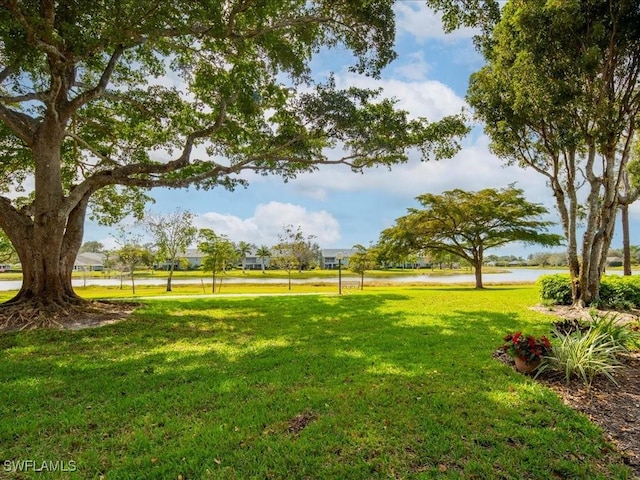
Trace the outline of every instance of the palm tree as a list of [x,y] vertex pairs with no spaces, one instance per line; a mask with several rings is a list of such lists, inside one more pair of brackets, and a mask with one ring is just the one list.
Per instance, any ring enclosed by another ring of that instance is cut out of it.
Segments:
[[262,271],[263,275],[265,272],[265,259],[270,257],[271,253],[270,248],[265,245],[261,245],[256,252],[256,256],[261,259]]
[[251,251],[255,246],[249,242],[240,241],[237,246],[236,250],[237,254],[241,257],[242,261],[242,271],[244,275],[246,266],[246,257]]

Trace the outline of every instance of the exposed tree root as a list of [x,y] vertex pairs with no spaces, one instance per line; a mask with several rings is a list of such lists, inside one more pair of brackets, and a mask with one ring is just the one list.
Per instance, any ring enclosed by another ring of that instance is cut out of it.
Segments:
[[57,302],[49,301],[31,300],[0,305],[0,331],[25,330],[42,328],[65,329],[75,329],[101,325],[126,318],[138,304],[122,302],[92,302],[80,299],[79,301]]

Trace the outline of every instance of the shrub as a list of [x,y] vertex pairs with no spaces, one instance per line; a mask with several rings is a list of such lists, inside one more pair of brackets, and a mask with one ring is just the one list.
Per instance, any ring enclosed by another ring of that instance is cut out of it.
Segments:
[[591,312],[591,328],[598,333],[603,335],[611,341],[626,351],[637,347],[640,342],[640,333],[635,327],[635,325],[626,324],[619,322],[617,314],[610,314],[600,315],[595,312]]
[[594,311],[590,311],[590,321],[586,322],[570,319],[553,323],[552,336],[553,340],[550,354],[544,357],[544,361],[538,370],[538,374],[550,370],[562,373],[567,383],[574,377],[578,378],[586,385],[591,385],[594,377],[601,374],[605,376],[615,384],[612,372],[621,365],[617,358],[618,354],[640,347],[640,327],[635,324],[627,324],[620,322],[617,314],[609,314],[601,315]]
[[[626,309],[640,307],[640,276],[629,276],[609,275],[603,277],[600,284],[600,299],[595,306]],[[542,275],[537,282],[540,288],[540,294],[542,302],[546,304],[559,305],[571,305],[572,301],[571,288],[571,280],[568,274]]]
[[607,334],[599,332],[596,328],[592,328],[585,332],[578,330],[570,334],[565,334],[556,330],[552,331],[555,339],[552,343],[551,354],[545,357],[543,364],[539,367],[537,375],[549,370],[560,372],[568,384],[574,376],[586,385],[590,386],[597,375],[604,375],[615,384],[615,379],[611,373],[621,366],[616,357],[617,353],[621,353],[626,350],[610,338]]
[[564,320],[553,322],[552,325],[552,329],[561,333],[567,335],[579,330],[585,333],[590,327],[590,325],[580,320],[576,319],[562,319]]
[[640,306],[640,281],[638,277],[628,276],[609,275],[602,278],[600,288],[600,300],[599,304],[611,308],[619,308],[628,309]]
[[537,282],[540,288],[541,298],[544,304],[563,305],[572,305],[572,297],[571,280],[569,274],[554,274],[552,275],[544,275],[539,278]]

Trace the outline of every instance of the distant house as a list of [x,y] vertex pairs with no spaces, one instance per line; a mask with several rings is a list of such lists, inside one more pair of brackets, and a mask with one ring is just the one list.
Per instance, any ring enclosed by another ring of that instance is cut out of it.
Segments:
[[[182,258],[186,258],[189,264],[189,269],[196,269],[201,267],[203,262],[204,254],[197,249],[187,249]],[[262,260],[257,256],[255,251],[250,251],[245,258],[245,268],[249,270],[262,270]],[[269,258],[265,258],[265,268],[269,268]],[[241,267],[242,263],[242,259],[239,257],[237,266]]]
[[89,252],[78,253],[73,269],[75,271],[104,271],[104,254],[101,253]]
[[[178,255],[174,269],[181,269],[183,268],[180,264],[179,260],[183,258],[187,260],[188,264],[187,269],[191,270],[199,268],[202,264],[204,254],[196,248],[188,248],[183,255]],[[154,268],[162,270],[170,270],[170,261],[155,264]]]
[[343,267],[347,267],[349,263],[349,259],[356,251],[355,249],[347,248],[345,249],[325,249],[321,250],[321,268],[326,269],[337,269],[339,266],[339,262],[337,258],[338,253],[342,252],[343,256],[341,263]]
[[190,248],[186,250],[184,255],[181,256],[188,261],[190,269],[195,269],[199,268],[202,264],[203,259],[204,255],[199,249],[195,248]]
[[[262,259],[257,256],[256,250],[251,250],[245,258],[245,268],[248,270],[262,270]],[[265,269],[268,269],[270,264],[269,257],[266,257],[264,260]],[[243,265],[242,264],[242,258],[239,259],[239,266]]]
[[[338,269],[337,253],[343,252],[342,267],[348,267],[349,259],[357,250],[350,248],[344,248],[342,249],[325,249],[321,250],[320,268],[325,269]],[[204,254],[197,249],[187,249],[186,253],[182,257],[188,260],[190,269],[196,269],[202,266]],[[246,256],[244,261],[246,270],[261,270],[263,260],[256,255],[256,250],[252,250]],[[265,267],[268,269],[270,265],[270,259],[268,257],[264,259]],[[242,264],[242,258],[238,259],[237,267],[240,268]]]

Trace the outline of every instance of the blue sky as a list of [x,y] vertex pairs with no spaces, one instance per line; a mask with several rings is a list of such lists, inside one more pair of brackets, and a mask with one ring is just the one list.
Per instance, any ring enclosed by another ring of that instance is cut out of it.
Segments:
[[[421,162],[417,153],[411,155],[411,160],[390,170],[379,168],[357,175],[345,167],[324,167],[312,174],[305,174],[287,183],[276,177],[244,175],[250,182],[249,188],[231,192],[221,189],[201,191],[194,188],[186,190],[154,190],[151,194],[157,201],[147,208],[155,214],[168,214],[179,208],[196,213],[196,226],[211,228],[235,241],[243,240],[260,245],[274,245],[285,224],[300,226],[306,235],[314,235],[322,248],[349,248],[358,243],[366,245],[377,240],[381,231],[389,226],[410,207],[417,206],[416,196],[428,192],[437,194],[455,188],[470,190],[505,187],[512,183],[523,190],[530,201],[543,204],[551,211],[550,220],[557,221],[552,194],[540,175],[515,167],[506,167],[488,151],[488,140],[479,125],[463,142],[463,148],[453,159],[436,162]],[[314,73],[319,80],[334,72],[338,86],[383,87],[385,96],[398,98],[400,107],[414,115],[436,120],[445,115],[457,113],[465,106],[464,98],[470,74],[482,67],[483,60],[473,47],[471,30],[467,29],[447,35],[442,30],[440,18],[419,1],[404,1],[396,4],[398,34],[396,41],[397,60],[388,66],[379,81],[348,73],[349,55],[335,50],[317,56],[312,63]],[[85,241],[95,240],[113,247],[112,230],[87,221]],[[523,255],[539,251],[543,247],[515,244],[486,253]],[[640,209],[637,205],[631,208],[631,225],[639,224]],[[611,247],[621,247],[619,227]]]

